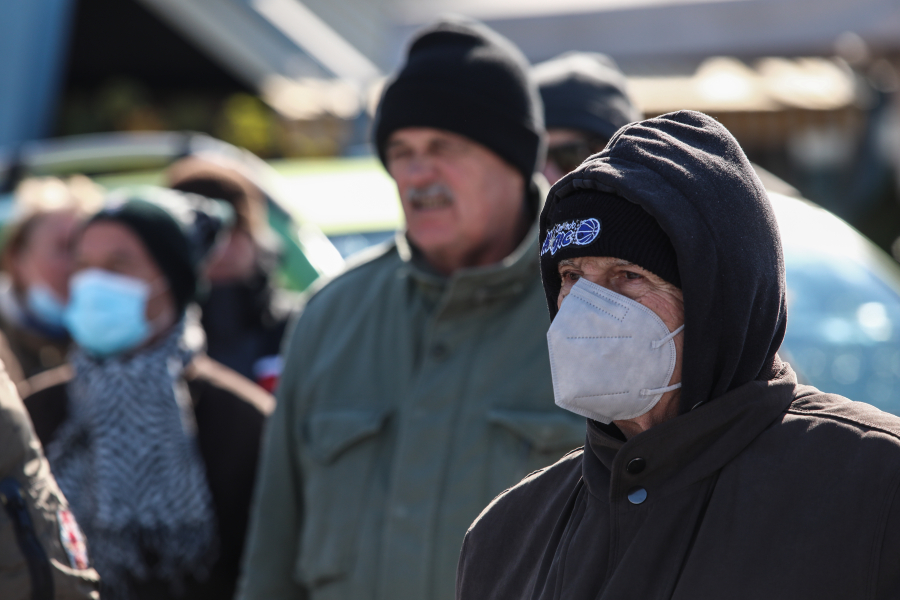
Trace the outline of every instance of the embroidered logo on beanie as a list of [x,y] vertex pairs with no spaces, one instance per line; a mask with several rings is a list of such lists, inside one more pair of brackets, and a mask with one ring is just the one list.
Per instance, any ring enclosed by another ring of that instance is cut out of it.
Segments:
[[601,229],[601,222],[595,218],[586,219],[569,221],[555,225],[547,235],[541,249],[541,257],[549,252],[552,256],[560,249],[572,245],[584,246],[590,244],[599,236]]

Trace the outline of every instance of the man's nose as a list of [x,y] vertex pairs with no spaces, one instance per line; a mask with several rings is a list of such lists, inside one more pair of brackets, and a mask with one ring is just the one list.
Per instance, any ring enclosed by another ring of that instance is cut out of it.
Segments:
[[407,166],[407,170],[406,174],[409,179],[414,185],[418,185],[432,183],[436,174],[436,170],[434,162],[432,158],[425,155],[417,155],[410,160]]

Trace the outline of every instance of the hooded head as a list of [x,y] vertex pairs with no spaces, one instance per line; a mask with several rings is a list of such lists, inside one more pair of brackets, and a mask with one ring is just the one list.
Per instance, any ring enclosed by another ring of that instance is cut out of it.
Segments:
[[381,160],[386,163],[385,147],[391,134],[396,130],[409,127],[428,127],[457,133],[485,146],[519,171],[527,183],[543,158],[544,129],[542,107],[537,89],[530,77],[528,63],[519,50],[507,39],[480,23],[459,18],[441,20],[419,32],[410,45],[406,63],[385,89],[375,118],[374,141]]
[[[605,149],[555,184],[540,216],[541,270],[551,318],[556,317],[560,280],[556,264],[570,252],[601,256],[631,251],[624,257],[682,288],[685,317],[681,405],[682,412],[753,380],[769,376],[786,327],[784,266],[778,229],[765,189],[735,139],[716,120],[695,111],[682,111],[626,126],[617,132]],[[579,239],[577,231],[560,236],[560,224],[590,221]]]

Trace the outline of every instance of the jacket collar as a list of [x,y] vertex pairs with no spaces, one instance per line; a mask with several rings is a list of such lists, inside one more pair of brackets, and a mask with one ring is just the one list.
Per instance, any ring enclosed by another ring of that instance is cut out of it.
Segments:
[[[409,243],[404,231],[398,232],[395,239],[398,254],[405,264],[404,272],[427,295],[440,300],[445,309],[451,310],[455,307],[465,308],[474,305],[484,305],[510,297],[520,295],[523,291],[532,287],[539,281],[538,248],[539,227],[536,220],[518,246],[509,256],[495,264],[458,270],[448,277],[438,274],[427,262],[419,251]],[[539,211],[547,190],[546,180],[537,175],[526,192],[525,202],[536,204]]]
[[[707,477],[722,468],[739,454],[764,430],[781,417],[793,400],[797,379],[789,364],[783,363],[781,369],[771,380],[750,382],[694,410],[652,428],[624,442],[605,431],[595,422],[589,421],[582,475],[590,492],[599,499],[614,501],[624,496],[635,486],[642,486],[655,497],[667,495]],[[635,457],[644,459],[646,467],[638,474],[627,473],[626,467]]]

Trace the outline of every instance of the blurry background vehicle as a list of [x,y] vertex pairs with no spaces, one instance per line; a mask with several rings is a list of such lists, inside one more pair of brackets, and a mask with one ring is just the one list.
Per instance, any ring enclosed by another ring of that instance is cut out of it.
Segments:
[[91,134],[24,143],[15,153],[0,154],[0,178],[3,193],[0,197],[0,224],[9,221],[15,208],[11,193],[17,181],[27,176],[85,174],[107,189],[134,184],[163,184],[163,170],[172,162],[186,156],[211,157],[220,156],[242,167],[246,176],[263,191],[268,208],[269,223],[278,234],[282,244],[281,284],[290,289],[303,290],[321,275],[331,276],[343,269],[343,258],[314,223],[301,218],[289,199],[293,192],[286,188],[286,181],[275,169],[251,153],[204,134],[169,132]]
[[793,365],[803,380],[825,391],[839,394],[871,404],[885,411],[900,415],[900,269],[894,260],[842,220],[807,201],[770,192],[782,235],[788,291],[788,326],[781,352],[784,359]]
[[389,176],[378,159],[374,157],[352,157],[308,160],[278,160],[271,163],[285,179],[285,187],[290,206],[301,221],[313,223],[323,231],[344,257],[391,238],[403,225],[403,214],[395,183]]

